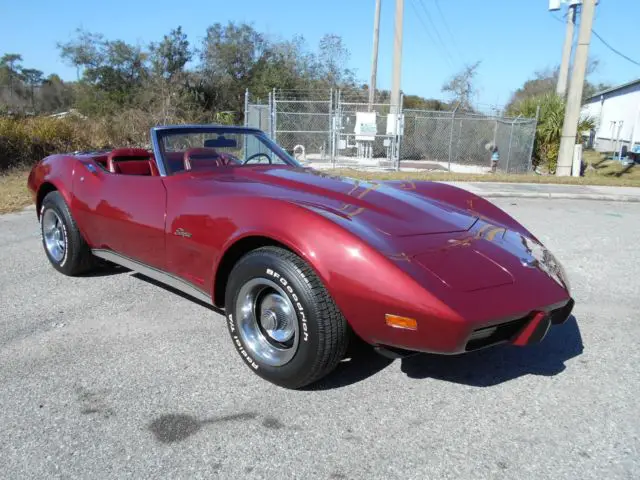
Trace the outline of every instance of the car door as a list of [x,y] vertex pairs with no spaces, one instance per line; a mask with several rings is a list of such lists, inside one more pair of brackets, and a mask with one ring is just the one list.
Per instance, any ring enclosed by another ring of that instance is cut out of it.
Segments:
[[82,231],[93,248],[106,249],[149,266],[161,269],[165,269],[165,222],[166,190],[161,176],[128,175],[108,172],[92,161],[82,163],[74,181],[74,214]]
[[203,292],[210,292],[212,281],[214,260],[220,255],[222,246],[235,227],[229,217],[232,213],[230,206],[232,200],[228,198],[224,182],[215,186],[216,173],[211,173],[208,178],[193,178],[188,174],[181,174],[166,178],[167,198],[166,231],[166,264],[168,272],[188,282]]

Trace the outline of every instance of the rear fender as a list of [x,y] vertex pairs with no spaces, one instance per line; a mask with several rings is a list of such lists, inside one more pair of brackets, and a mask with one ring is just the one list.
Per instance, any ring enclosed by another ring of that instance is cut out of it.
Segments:
[[44,159],[35,166],[29,176],[28,184],[34,195],[37,206],[37,215],[40,216],[40,203],[42,199],[42,188],[47,184],[52,185],[63,197],[69,208],[72,208],[73,198],[73,181],[78,162],[75,157],[67,155],[52,155]]

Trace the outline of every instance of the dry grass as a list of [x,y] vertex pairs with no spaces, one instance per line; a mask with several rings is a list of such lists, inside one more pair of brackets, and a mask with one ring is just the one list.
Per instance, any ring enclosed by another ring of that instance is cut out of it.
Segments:
[[15,169],[0,174],[0,214],[19,210],[33,203],[32,197],[26,186],[29,169]]
[[586,169],[584,177],[557,177],[553,175],[524,174],[520,175],[492,174],[466,174],[435,171],[421,172],[385,172],[359,171],[351,169],[342,169],[330,170],[331,173],[367,180],[423,180],[477,182],[535,183],[548,184],[600,185],[607,186],[631,186],[640,187],[640,166],[623,166],[618,161],[606,160],[604,156],[596,152],[586,151],[584,157],[585,163],[594,167]]

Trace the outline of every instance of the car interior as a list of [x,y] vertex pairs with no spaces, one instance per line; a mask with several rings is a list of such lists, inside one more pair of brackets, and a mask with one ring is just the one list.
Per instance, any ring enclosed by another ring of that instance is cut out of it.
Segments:
[[[239,143],[234,139],[225,137],[221,135],[216,138],[204,140],[202,147],[196,147],[182,146],[175,150],[170,148],[163,154],[169,173],[203,170],[219,167],[242,164],[242,162],[230,152],[224,150],[229,149],[233,151],[237,149]],[[102,168],[111,173],[128,175],[147,176],[160,176],[153,152],[140,148],[118,148],[109,152],[92,157]],[[263,155],[268,158],[268,154],[259,152],[253,156]]]
[[144,149],[138,148],[120,148],[113,150],[107,154],[94,157],[94,160],[106,170],[112,173],[129,175],[152,176],[160,176],[152,153]]
[[[150,176],[160,176],[158,171],[153,153],[144,149],[136,148],[122,148],[113,150],[107,154],[97,156],[93,159],[108,172],[127,175]],[[167,152],[166,158],[170,172],[177,172],[185,170],[199,170],[228,165],[234,163],[233,158],[212,148],[203,147],[201,148],[192,148],[184,152]]]

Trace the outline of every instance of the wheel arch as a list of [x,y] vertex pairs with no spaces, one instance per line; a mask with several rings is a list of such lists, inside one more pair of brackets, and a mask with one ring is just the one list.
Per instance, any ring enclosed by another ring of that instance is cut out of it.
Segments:
[[215,270],[213,288],[213,304],[217,307],[224,308],[226,288],[229,276],[233,268],[240,258],[251,251],[262,247],[269,246],[279,247],[292,252],[303,258],[297,250],[275,238],[264,235],[259,235],[253,234],[238,239],[227,248],[220,259]]
[[32,171],[35,194],[37,216],[39,218],[43,199],[49,193],[53,191],[59,191],[70,209],[72,202],[73,179],[75,175],[75,167],[77,160],[74,156],[60,154],[47,157],[34,167]]
[[41,211],[42,203],[46,195],[54,191],[58,191],[59,190],[55,184],[48,181],[44,181],[40,186],[37,191],[36,204],[36,211],[38,219],[40,219],[40,215]]

